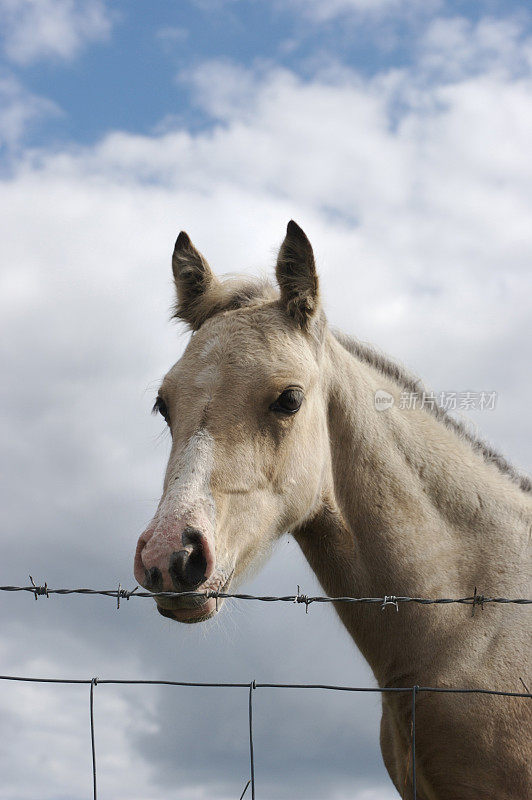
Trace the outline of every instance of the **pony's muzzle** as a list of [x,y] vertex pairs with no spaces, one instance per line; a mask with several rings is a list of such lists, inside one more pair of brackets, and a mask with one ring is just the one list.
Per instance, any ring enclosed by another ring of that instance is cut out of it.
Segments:
[[139,539],[136,552],[134,569],[136,580],[150,592],[183,592],[194,591],[207,581],[214,571],[214,558],[213,549],[207,536],[197,528],[187,526],[182,530],[169,532],[166,527],[161,530],[148,528]]

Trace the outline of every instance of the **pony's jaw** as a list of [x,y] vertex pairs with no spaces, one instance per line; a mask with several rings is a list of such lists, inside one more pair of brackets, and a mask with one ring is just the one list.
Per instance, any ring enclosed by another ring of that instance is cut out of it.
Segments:
[[162,616],[175,621],[190,624],[206,621],[215,615],[218,609],[216,605],[216,601],[211,598],[205,602],[202,606],[195,609],[178,608],[170,610],[163,607],[157,604],[157,609]]

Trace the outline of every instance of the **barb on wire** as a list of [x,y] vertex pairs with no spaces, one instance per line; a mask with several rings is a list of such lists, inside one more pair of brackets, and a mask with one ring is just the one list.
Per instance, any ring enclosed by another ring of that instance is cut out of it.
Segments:
[[386,606],[390,605],[395,607],[396,612],[400,611],[399,610],[397,598],[397,597],[393,595],[391,596],[385,596],[382,603],[381,610],[384,611],[386,607]]
[[484,605],[486,598],[482,595],[477,595],[477,586],[474,587],[474,592],[472,604],[472,616],[474,616],[476,606],[480,604],[481,610],[484,610]]
[[43,594],[48,598],[52,595],[95,595],[111,597],[117,599],[117,608],[120,608],[120,599],[128,600],[132,597],[145,598],[215,598],[218,605],[218,599],[233,599],[246,601],[277,602],[304,604],[308,613],[308,606],[313,603],[326,603],[377,604],[383,609],[388,605],[394,605],[397,611],[400,604],[411,603],[425,605],[461,604],[472,606],[472,614],[478,605],[483,609],[486,604],[505,604],[528,605],[532,604],[532,598],[522,598],[493,597],[477,594],[476,586],[472,596],[456,598],[430,598],[414,596],[403,596],[387,595],[383,597],[325,596],[308,596],[301,593],[298,585],[296,595],[276,596],[265,596],[209,590],[199,591],[175,592],[163,591],[159,592],[139,591],[138,585],[132,591],[123,589],[119,582],[117,589],[68,588],[50,589],[47,583],[38,586],[30,575],[31,586],[20,586],[10,585],[0,586],[0,592],[23,592],[32,593],[36,599]]
[[[37,586],[34,581],[33,577],[30,574],[29,576],[32,586],[31,588],[37,601],[39,595],[46,595],[46,597],[49,597],[49,592],[48,587],[46,582],[43,586]],[[30,589],[30,587],[27,588]]]
[[297,593],[294,599],[294,603],[298,604],[303,602],[305,605],[305,613],[308,614],[308,607],[313,600],[306,595],[300,592],[300,587],[298,584],[297,589]]
[[214,597],[215,599],[215,608],[217,612],[218,610],[218,603],[220,595],[220,593],[219,589],[213,590],[208,589],[203,593],[206,599],[208,599]]
[[120,607],[120,599],[122,598],[127,600],[136,593],[138,589],[138,585],[132,590],[126,590],[122,588],[119,581],[118,588],[116,593],[117,603],[117,609],[121,608]]

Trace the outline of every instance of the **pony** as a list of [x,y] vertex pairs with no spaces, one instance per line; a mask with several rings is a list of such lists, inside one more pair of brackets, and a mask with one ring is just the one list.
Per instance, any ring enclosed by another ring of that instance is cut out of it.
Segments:
[[[278,538],[290,531],[329,596],[471,596],[474,587],[491,596],[525,597],[529,589],[528,548],[532,521],[531,482],[437,405],[404,406],[402,393],[420,391],[421,385],[401,367],[369,346],[329,328],[321,303],[313,249],[302,228],[290,220],[276,263],[276,288],[267,281],[244,279],[219,280],[185,232],[179,233],[171,259],[176,291],[175,316],[193,331],[183,355],[162,380],[154,406],[169,426],[172,441],[162,496],[152,521],[139,538],[134,563],[135,580],[152,592],[199,592],[197,596],[155,596],[159,613],[184,624],[208,620],[223,604],[205,590],[227,592],[267,555]],[[530,632],[524,606],[492,605],[472,616],[470,605],[402,606],[400,614],[382,613],[379,606],[335,603],[336,611],[371,667],[380,688],[415,686],[486,688],[520,692],[527,673]],[[526,800],[531,787],[530,714],[523,698],[421,693],[416,706],[417,797],[423,800]],[[401,796],[410,798],[411,699],[408,693],[383,692],[380,745],[386,767]]]

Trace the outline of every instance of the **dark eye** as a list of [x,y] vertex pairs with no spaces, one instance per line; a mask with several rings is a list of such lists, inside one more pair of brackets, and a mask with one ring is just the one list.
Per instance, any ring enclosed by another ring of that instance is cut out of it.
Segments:
[[161,396],[157,396],[154,405],[152,409],[152,413],[157,414],[157,413],[161,414],[167,423],[169,422],[169,416],[167,406],[165,402]]
[[280,413],[289,414],[293,414],[298,411],[302,403],[304,395],[302,390],[297,388],[288,388],[281,393],[275,402],[270,405],[270,410]]

